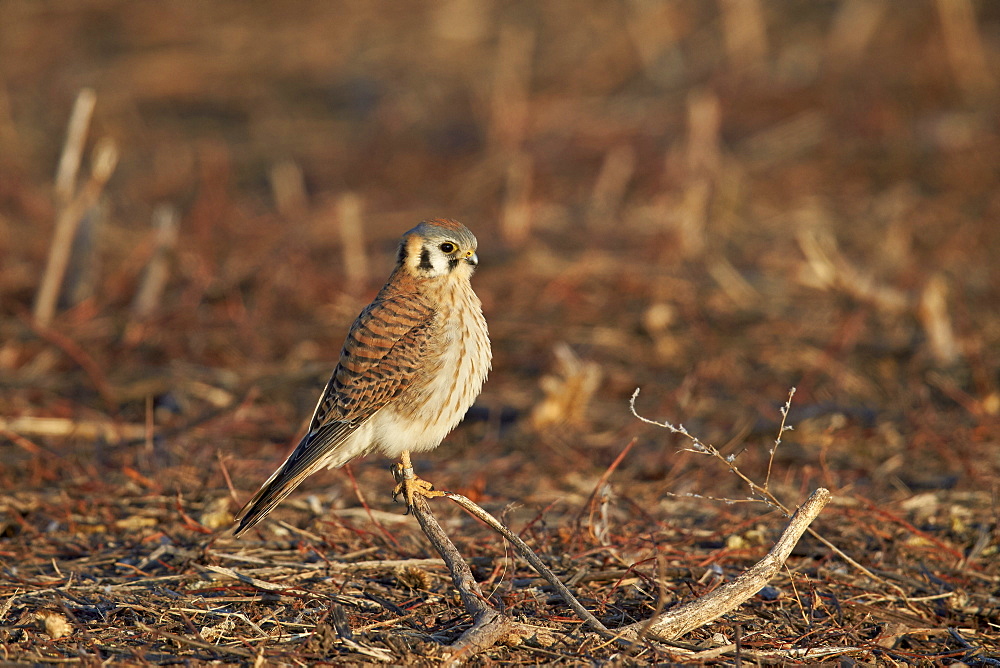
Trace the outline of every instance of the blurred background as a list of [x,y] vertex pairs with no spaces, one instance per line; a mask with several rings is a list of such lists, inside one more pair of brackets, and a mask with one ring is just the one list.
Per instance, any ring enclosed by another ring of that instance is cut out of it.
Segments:
[[[995,485],[1000,283],[998,72],[1000,13],[993,4],[948,0],[891,5],[875,2],[504,2],[452,0],[384,4],[140,2],[8,3],[0,29],[0,368],[10,461],[69,443],[147,443],[159,467],[186,466],[168,453],[227,453],[246,494],[293,442],[337,356],[347,327],[388,274],[399,234],[428,216],[458,217],[479,234],[482,265],[474,283],[485,304],[496,352],[495,370],[469,422],[447,447],[428,456],[449,485],[503,497],[502,483],[482,472],[487,457],[516,480],[538,466],[560,472],[531,483],[565,491],[607,465],[633,434],[643,438],[622,470],[665,491],[704,488],[697,460],[676,452],[681,441],[635,422],[627,398],[641,386],[640,413],[685,422],[705,439],[741,452],[775,429],[789,388],[798,387],[790,420],[801,428],[778,456],[790,484],[871,484],[874,496],[904,489]],[[125,445],[99,451],[111,468],[140,455]],[[750,468],[767,463],[766,447],[743,456]]]
[[[481,263],[474,282],[491,328],[495,368],[469,418],[440,448],[417,459],[419,474],[497,508],[517,500],[525,517],[577,517],[589,499],[601,498],[604,526],[706,527],[722,536],[762,508],[713,504],[686,494],[745,497],[748,489],[719,461],[686,451],[687,440],[632,417],[628,398],[645,417],[683,424],[792,506],[820,484],[832,488],[845,507],[826,512],[825,534],[876,568],[948,556],[944,543],[971,562],[996,552],[1000,393],[1000,4],[963,0],[893,3],[742,0],[326,3],[35,1],[0,6],[0,488],[5,489],[2,534],[30,560],[39,530],[63,545],[82,545],[84,528],[98,526],[129,544],[137,500],[177,542],[193,525],[219,531],[297,441],[352,321],[389,274],[399,235],[424,218],[457,217],[478,234]],[[273,516],[346,541],[326,511],[368,503],[393,512],[385,459],[371,456],[350,470],[319,473]],[[888,503],[908,524],[855,510]],[[796,388],[781,445],[771,455],[790,388]],[[916,525],[940,542],[904,542]],[[274,522],[259,535],[290,535]]]

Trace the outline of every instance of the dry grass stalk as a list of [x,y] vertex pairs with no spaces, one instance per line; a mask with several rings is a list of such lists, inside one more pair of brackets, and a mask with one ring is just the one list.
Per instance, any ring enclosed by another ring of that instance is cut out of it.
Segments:
[[690,258],[696,258],[702,255],[707,244],[706,231],[709,210],[713,189],[711,179],[704,177],[698,177],[689,182],[685,188],[680,202],[677,207],[677,214],[679,248],[684,256]]
[[768,46],[765,20],[761,0],[719,0],[726,49],[731,67],[739,73],[759,74],[764,71],[767,63]]
[[121,440],[138,441],[145,438],[147,427],[143,424],[118,424],[108,421],[82,420],[52,417],[25,417],[7,418],[0,417],[0,431],[6,431],[24,436],[34,436],[68,438],[77,438],[90,440],[117,441]]
[[220,566],[210,565],[204,565],[205,569],[214,573],[235,579],[239,581],[243,582],[263,591],[276,592],[290,592],[306,598],[324,598],[305,589],[292,587],[285,584],[279,584],[270,582],[254,577],[240,573],[232,569]]
[[937,0],[936,4],[942,28],[947,58],[963,93],[972,98],[988,96],[995,92],[996,82],[991,72],[985,48],[976,23],[975,10],[970,0]]
[[83,216],[74,236],[70,254],[57,305],[61,309],[70,308],[94,297],[98,283],[100,263],[100,243],[107,217],[108,206],[102,197]]
[[517,24],[507,23],[500,27],[499,33],[491,98],[491,115],[489,129],[490,143],[495,153],[509,156],[515,154],[520,150],[527,128],[530,87],[535,46],[535,31]]
[[761,294],[740,273],[721,252],[710,252],[706,258],[706,268],[712,277],[735,304],[742,308],[746,308],[758,303],[761,299]]
[[343,265],[347,284],[352,291],[366,286],[370,279],[370,265],[366,249],[363,219],[363,204],[361,199],[356,193],[344,193],[337,198],[336,207],[338,228],[341,244]]
[[720,128],[721,124],[721,111],[718,97],[709,91],[689,95],[687,109],[687,122],[688,130],[684,157],[686,178],[682,200],[677,211],[680,248],[686,257],[700,257],[704,251],[707,241],[707,225],[712,197],[721,162]]
[[41,327],[47,327],[53,319],[60,290],[69,263],[75,235],[79,225],[85,215],[96,205],[105,185],[110,178],[117,164],[118,152],[114,141],[106,138],[100,141],[95,148],[89,181],[59,212],[46,268],[36,298],[34,309],[35,320]]
[[948,366],[954,364],[959,358],[959,348],[956,340],[948,310],[948,288],[947,279],[939,273],[931,277],[921,293],[918,314],[927,337],[931,352],[936,362],[942,366]]
[[687,100],[687,117],[686,158],[688,174],[692,176],[715,176],[718,172],[721,162],[722,151],[720,138],[721,118],[721,106],[718,96],[709,91],[700,91],[690,95]]
[[630,144],[620,144],[607,151],[594,185],[587,214],[587,225],[593,227],[609,227],[616,224],[616,218],[635,169],[635,151]]
[[308,199],[302,169],[294,160],[284,160],[273,165],[269,172],[269,178],[276,209],[278,213],[287,219],[293,219],[301,216],[308,210]]
[[156,235],[153,253],[133,301],[131,310],[134,317],[143,321],[159,308],[163,292],[169,278],[169,263],[179,236],[178,225],[179,218],[175,207],[163,203],[154,210],[152,220]]
[[482,41],[487,35],[491,27],[491,20],[490,3],[486,0],[448,0],[436,4],[436,9],[433,14],[433,30],[439,37],[449,40],[472,43]]
[[[79,212],[72,234],[68,234],[70,247],[55,290],[52,308],[54,313],[61,289],[69,288],[68,300],[75,304],[91,296],[94,288],[96,268],[94,248],[98,229],[103,219],[103,213],[97,206],[88,206]],[[67,128],[67,134],[56,175],[54,191],[57,204],[61,211],[71,206],[76,188],[76,183],[91,120],[96,101],[96,94],[92,89],[84,88],[78,93]],[[39,321],[46,326],[51,318]],[[46,300],[51,299],[46,292]]]
[[835,15],[826,46],[826,58],[831,68],[840,71],[847,71],[858,63],[871,42],[890,4],[884,2],[868,0],[846,0],[839,7]]
[[824,141],[829,123],[828,115],[821,111],[807,110],[777,122],[745,139],[740,146],[740,153],[756,167],[777,164],[804,155]]
[[626,5],[628,12],[626,22],[629,37],[641,62],[644,75],[652,81],[665,82],[669,80],[670,75],[679,76],[683,73],[663,66],[666,52],[670,54],[672,63],[678,71],[682,69],[680,52],[678,47],[679,37],[676,27],[678,23],[678,7],[668,3],[633,2]]
[[872,304],[881,309],[896,313],[906,311],[911,305],[909,296],[904,292],[897,289],[879,284],[873,276],[856,268],[840,253],[835,240],[832,236],[820,233],[815,230],[804,227],[797,235],[797,240],[812,274],[805,279],[811,286],[823,289],[839,289],[864,302]]
[[85,88],[80,90],[75,101],[68,125],[66,138],[60,159],[55,180],[55,194],[60,207],[66,207],[72,199],[76,190],[76,180],[82,158],[91,119],[96,103],[96,94],[93,89]]
[[840,253],[833,237],[821,234],[813,230],[802,229],[797,236],[800,247],[806,257],[810,274],[804,277],[804,282],[819,289],[838,289],[861,301],[891,313],[909,313],[916,317],[924,329],[932,355],[936,363],[943,366],[951,365],[959,359],[959,349],[948,310],[947,281],[940,273],[930,277],[918,298],[904,291],[878,283],[873,276],[855,267]]
[[505,196],[500,217],[500,232],[505,243],[512,247],[519,247],[529,238],[531,230],[531,215],[530,196],[533,178],[533,160],[527,153],[519,153],[510,160],[507,167]]

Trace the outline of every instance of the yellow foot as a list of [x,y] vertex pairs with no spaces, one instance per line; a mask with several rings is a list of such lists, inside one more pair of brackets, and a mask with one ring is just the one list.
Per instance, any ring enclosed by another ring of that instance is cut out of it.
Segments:
[[394,502],[402,493],[408,507],[413,505],[414,494],[429,498],[445,496],[445,492],[434,490],[433,484],[414,475],[412,468],[405,468],[400,464],[395,464],[392,468],[393,475],[397,482],[392,494]]

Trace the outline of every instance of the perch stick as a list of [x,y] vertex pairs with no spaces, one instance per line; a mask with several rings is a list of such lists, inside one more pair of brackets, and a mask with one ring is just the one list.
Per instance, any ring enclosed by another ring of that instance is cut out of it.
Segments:
[[530,548],[522,539],[489,513],[466,497],[452,492],[443,492],[445,496],[482,521],[508,540],[538,573],[552,585],[568,605],[594,630],[606,637],[613,637],[613,633],[608,629],[581,604],[572,593]]
[[619,629],[617,633],[610,631],[585,608],[572,593],[544,564],[525,542],[490,514],[465,496],[445,491],[446,496],[506,538],[540,575],[552,584],[567,603],[591,628],[603,636],[627,642],[637,640],[646,632],[660,639],[671,640],[703,625],[734,609],[760,590],[780,569],[803,533],[831,499],[830,491],[819,487],[794,514],[773,548],[763,559],[741,575],[701,598],[652,618]]
[[496,642],[510,631],[511,621],[488,604],[468,565],[432,514],[425,498],[419,495],[414,495],[411,510],[418,521],[424,533],[439,553],[447,566],[466,610],[473,618],[475,624],[450,646],[453,652],[446,665],[457,665],[467,658],[496,644]]

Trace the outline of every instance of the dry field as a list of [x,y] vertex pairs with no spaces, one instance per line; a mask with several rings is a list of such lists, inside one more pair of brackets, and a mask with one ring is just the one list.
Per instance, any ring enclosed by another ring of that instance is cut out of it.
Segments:
[[[445,569],[412,516],[390,498],[389,462],[376,455],[313,477],[243,540],[231,537],[232,515],[295,444],[339,352],[347,327],[388,275],[398,234],[429,216],[457,217],[479,235],[481,265],[474,281],[492,331],[495,367],[477,404],[441,448],[416,458],[418,474],[481,503],[519,534],[601,622],[613,630],[692,600],[735,578],[767,553],[787,520],[775,502],[794,508],[822,486],[834,497],[771,583],[739,608],[669,643],[647,635],[626,646],[596,635],[500,537],[444,499],[431,505],[493,606],[512,618],[518,631],[467,660],[471,664],[757,664],[1000,665],[1000,4],[967,0],[788,2],[760,0],[317,3],[14,0],[0,5],[0,661],[11,664],[439,665],[470,622]],[[683,426],[720,456],[701,454],[686,437],[637,419],[628,402],[638,387],[637,413]]]

